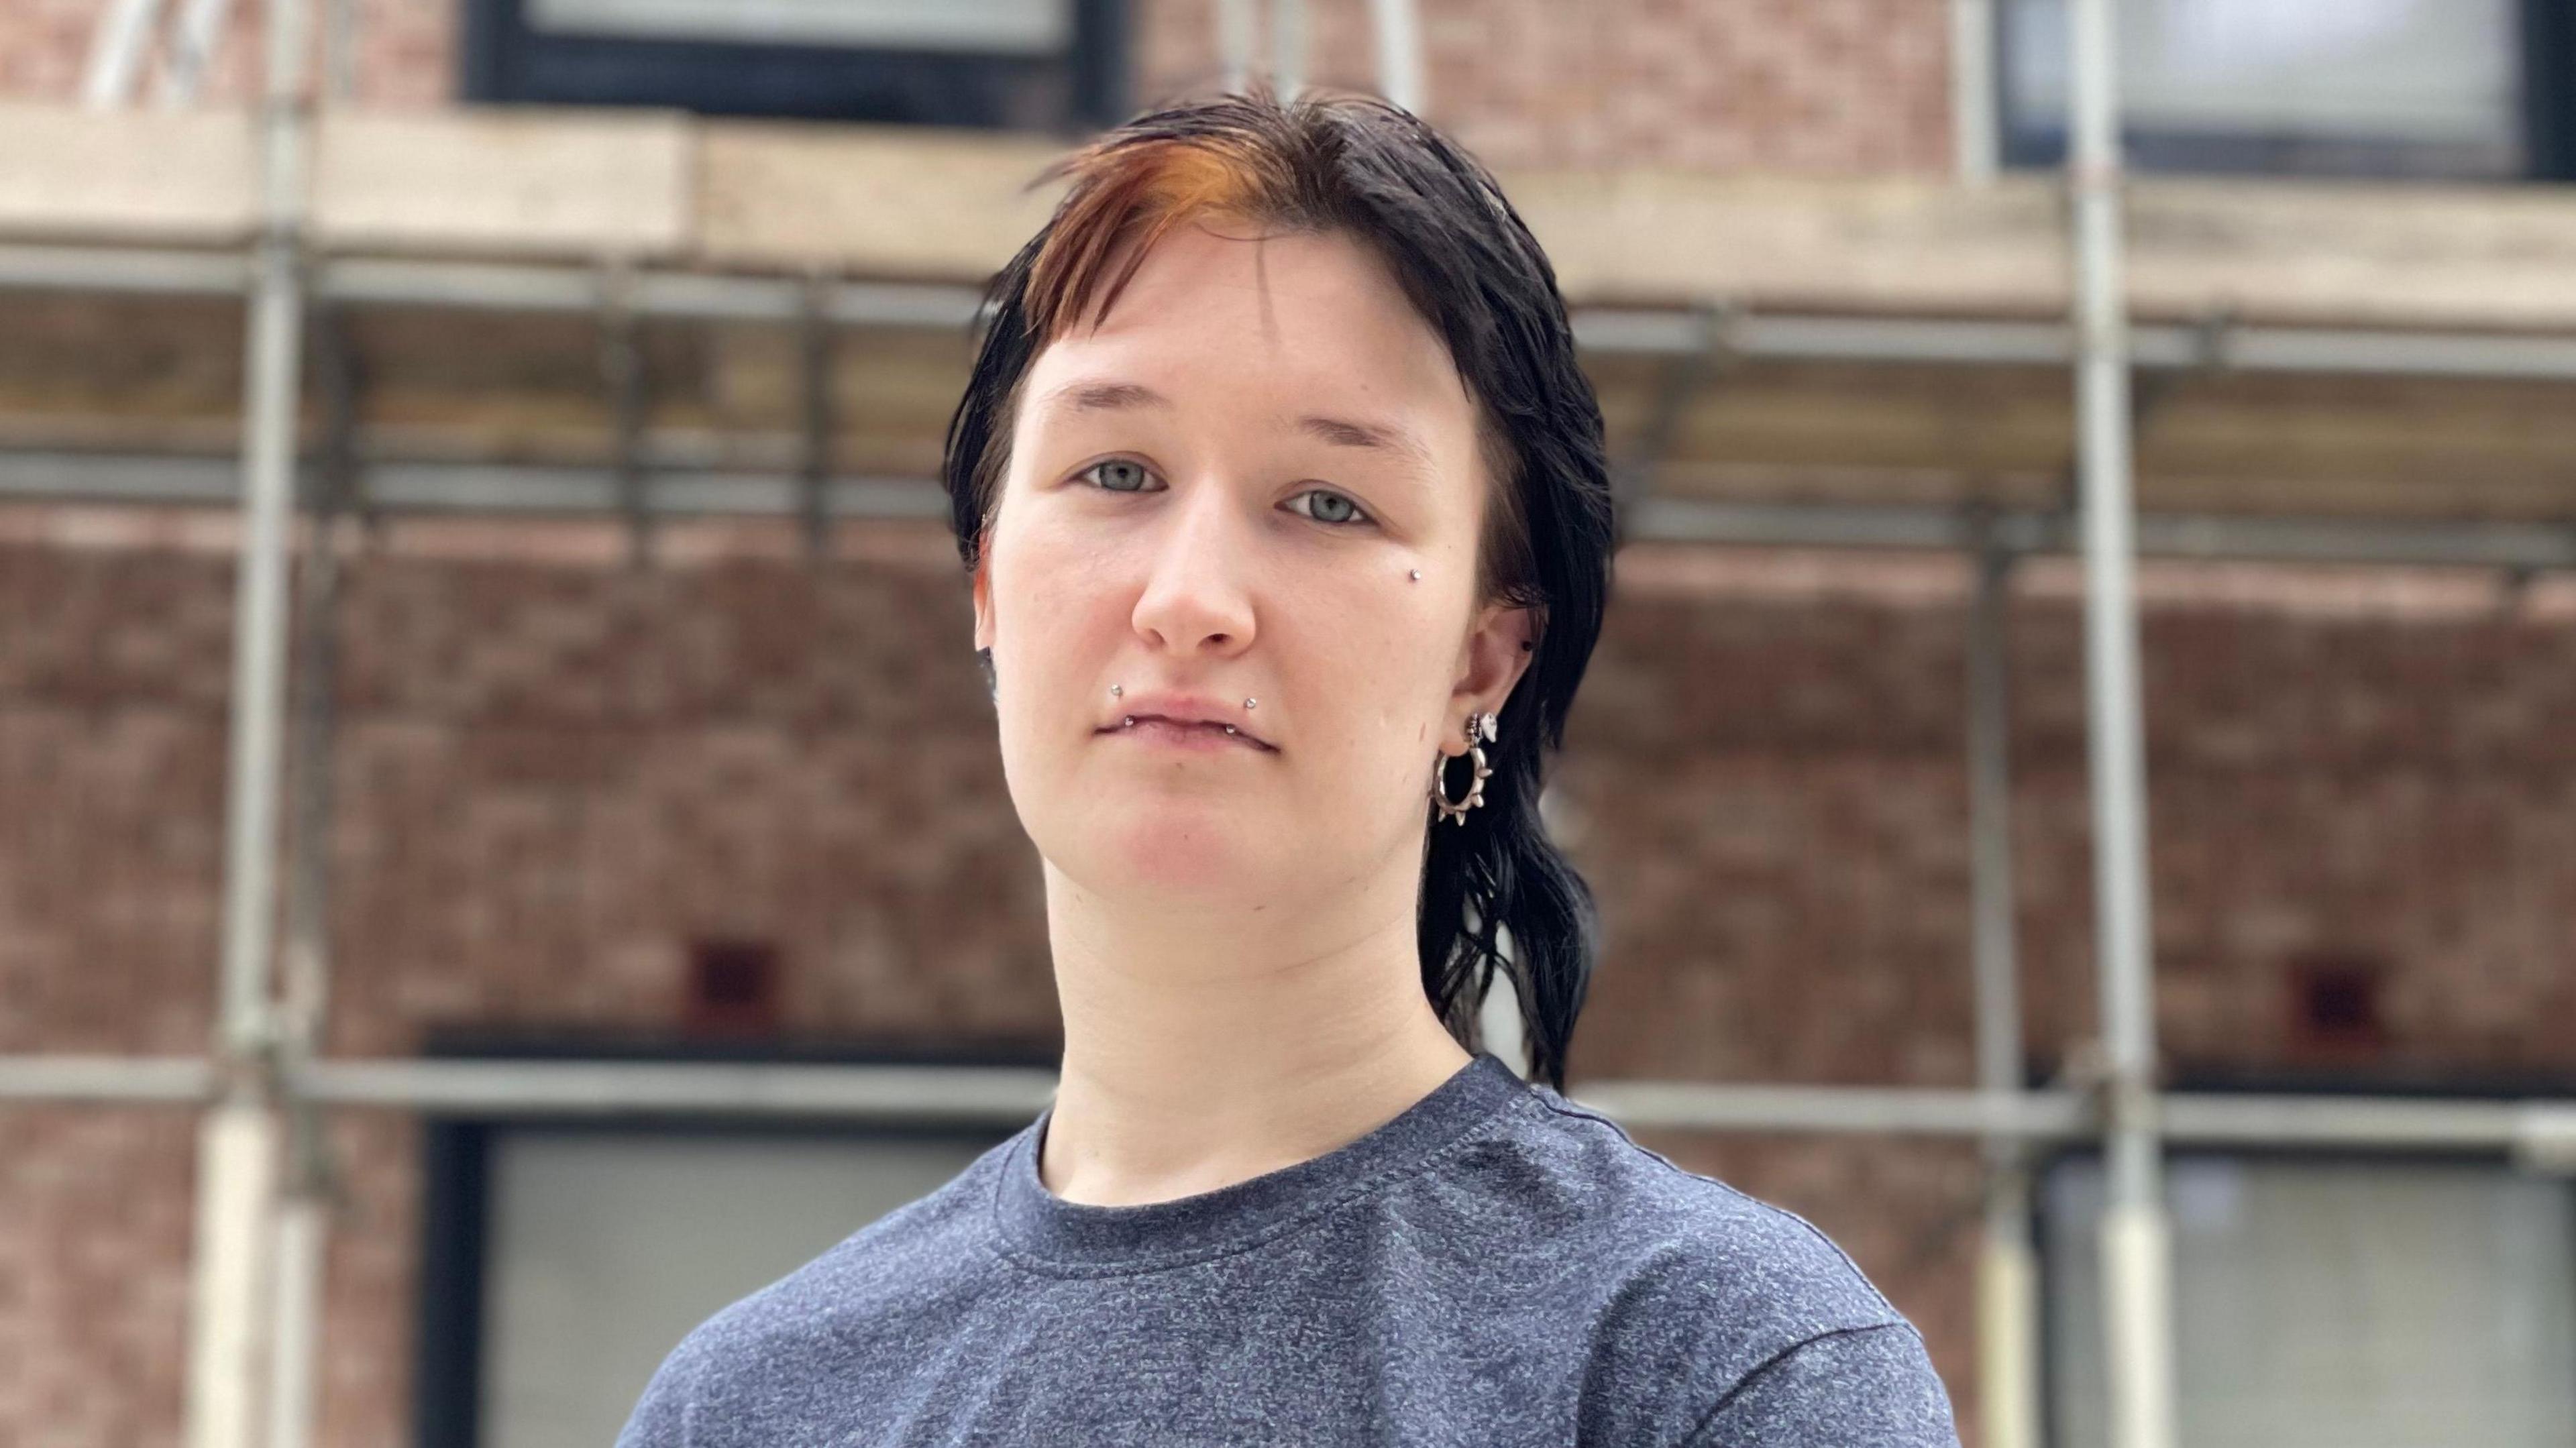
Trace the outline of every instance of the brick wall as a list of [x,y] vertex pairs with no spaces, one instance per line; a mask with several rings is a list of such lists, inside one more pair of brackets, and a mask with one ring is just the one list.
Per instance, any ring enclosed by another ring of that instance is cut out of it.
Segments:
[[[1419,9],[1429,117],[1497,168],[1653,167],[1697,171],[1779,170],[1829,172],[1940,170],[1950,165],[1947,0],[1602,0],[1578,5],[1536,0],[1420,0]],[[1205,0],[1138,0],[1134,73],[1139,103],[1222,83],[1214,5]],[[1368,0],[1307,0],[1311,46],[1305,77],[1312,83],[1375,91],[1379,74]]]
[[[1496,167],[1651,167],[1701,171],[1938,171],[1949,164],[1946,0],[1594,0],[1578,5],[1538,0],[1420,0],[1420,28],[1431,117]],[[457,0],[354,0],[351,100],[369,107],[436,107],[455,96]],[[0,9],[0,98],[76,101],[94,30],[108,0],[18,0]],[[1214,0],[1132,0],[1130,61],[1133,95],[1139,107],[1222,81]],[[1374,91],[1379,76],[1367,0],[1307,0],[1310,82]],[[204,100],[234,104],[256,93],[261,0],[239,0],[205,81]],[[156,70],[146,69],[137,96],[149,102]]]
[[[457,6],[453,0],[348,0],[344,13],[351,19],[347,100],[375,108],[415,108],[448,104],[455,95]],[[0,100],[78,103],[96,30],[113,0],[12,0],[0,9]],[[264,0],[235,0],[201,81],[199,104],[238,105],[256,97],[264,44]],[[166,48],[156,42],[135,78],[133,104],[154,105],[167,59]],[[322,18],[335,9],[336,0],[311,0],[309,12],[316,17],[313,74],[327,78]],[[164,19],[185,7],[171,0]],[[167,24],[157,33],[168,36],[176,27]]]
[[[1035,859],[1009,808],[945,535],[889,525],[852,528],[836,566],[811,573],[761,529],[678,529],[659,570],[631,573],[608,531],[397,521],[349,574],[335,777],[332,1050],[399,1054],[442,1025],[654,1032],[676,1024],[689,940],[715,934],[775,941],[786,965],[786,1024],[800,1034],[1051,1041],[1057,1032]],[[2542,584],[2507,613],[2475,577],[2149,566],[2143,576],[2163,1040],[2178,1071],[2298,1070],[2288,969],[2305,951],[2363,952],[2386,963],[2386,1045],[2336,1071],[2394,1082],[2575,1070],[2576,946],[2576,588]],[[1971,1074],[1959,568],[1954,562],[1637,548],[1622,557],[1619,596],[1557,773],[1572,848],[1604,901],[1608,951],[1574,1050],[1574,1076],[1966,1085]],[[0,1050],[190,1051],[202,1043],[212,991],[230,571],[223,518],[12,508],[0,517]],[[180,1111],[0,1110],[0,1439],[78,1446],[176,1442],[190,1192],[190,1120]],[[1974,1444],[1975,1159],[1968,1145],[1656,1134],[1648,1145],[1818,1221],[1924,1326]],[[2013,611],[2016,882],[2034,1068],[2050,1072],[2092,1022],[2078,590],[2067,567],[2031,565]],[[401,1442],[408,1406],[420,1141],[399,1115],[352,1112],[333,1124],[348,1191],[330,1250],[324,1442]]]

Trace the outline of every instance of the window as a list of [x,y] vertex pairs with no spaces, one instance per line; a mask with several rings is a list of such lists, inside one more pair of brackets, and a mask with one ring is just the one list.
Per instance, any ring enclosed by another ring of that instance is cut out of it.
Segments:
[[715,114],[1033,130],[1074,134],[1123,117],[1123,0],[467,0],[462,53],[464,98],[471,101],[671,107]]
[[[669,1349],[707,1316],[794,1270],[893,1209],[935,1192],[1015,1129],[948,1122],[807,1123],[703,1117],[554,1118],[463,1114],[426,1117],[412,1438],[418,1448],[490,1448],[611,1442]],[[433,1037],[422,1049],[429,1058],[482,1061],[830,1063],[1053,1068],[1052,1054],[1020,1044],[935,1050],[881,1044],[645,1041],[471,1034]]]
[[[2576,1183],[2484,1160],[2173,1154],[2165,1183],[2172,1222],[2178,1437],[2196,1448],[2382,1448],[2443,1442],[2497,1448],[2576,1448]],[[2096,1234],[2104,1195],[2099,1156],[2090,1153],[2061,1157],[2048,1172],[2040,1202],[2050,1442],[2071,1448],[2107,1442]]]
[[[2576,75],[2576,6],[2562,0],[2125,0],[2118,8],[2123,127],[2128,162],[2141,170],[2495,178],[2576,176],[2567,147],[2576,103],[2565,91]],[[2068,77],[2066,0],[2003,0],[1998,9],[2000,113],[2006,164],[2053,165],[2063,161]]]
[[614,1439],[656,1368],[681,1337],[715,1311],[787,1274],[881,1216],[946,1184],[1000,1137],[947,1131],[738,1129],[446,1121],[432,1124],[417,1441],[426,1448],[608,1443]]

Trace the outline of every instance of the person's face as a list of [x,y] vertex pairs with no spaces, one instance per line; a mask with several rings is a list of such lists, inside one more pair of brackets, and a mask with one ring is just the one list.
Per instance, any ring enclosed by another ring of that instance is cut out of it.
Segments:
[[[1434,753],[1464,754],[1464,715],[1499,708],[1528,662],[1529,613],[1476,597],[1477,546],[1489,485],[1478,456],[1475,411],[1449,353],[1378,261],[1348,237],[1182,223],[1155,245],[1097,331],[1077,327],[1042,350],[1026,373],[1006,477],[974,578],[975,645],[992,649],[1004,773],[1024,828],[1053,867],[1097,894],[1181,905],[1260,905],[1326,898],[1393,867],[1417,878]],[[1139,720],[1167,696],[1188,696],[1240,732]],[[1450,769],[1453,800],[1470,772]]]

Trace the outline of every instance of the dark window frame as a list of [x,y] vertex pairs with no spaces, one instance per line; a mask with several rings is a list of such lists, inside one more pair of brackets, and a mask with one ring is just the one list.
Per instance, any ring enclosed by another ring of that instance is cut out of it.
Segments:
[[[488,1320],[484,1289],[490,1264],[491,1163],[494,1143],[514,1131],[815,1140],[988,1138],[996,1145],[1012,1133],[1000,1128],[962,1127],[953,1122],[863,1123],[756,1116],[643,1114],[631,1115],[424,1112],[421,1118],[423,1164],[412,1395],[413,1443],[419,1448],[479,1448],[482,1404],[481,1351]],[[681,1042],[604,1040],[551,1034],[520,1036],[475,1033],[433,1040],[420,1052],[424,1058],[497,1064],[539,1060],[624,1064],[689,1062],[1057,1068],[1060,1049],[1009,1042],[928,1047],[878,1044],[788,1046],[770,1042]]]
[[[2123,124],[2124,163],[2146,172],[2515,182],[2576,180],[2576,0],[2520,0],[2518,8],[2522,168],[2507,175],[2476,165],[2460,149],[2399,138],[2322,138],[2252,132],[2184,132]],[[1991,74],[2000,166],[2023,169],[2063,166],[2066,156],[2065,116],[2029,114],[2014,93],[2011,72],[2015,23],[2011,4],[1997,4],[1992,34]]]
[[524,0],[464,0],[459,41],[459,98],[470,103],[652,107],[726,116],[1042,131],[1073,137],[1125,120],[1128,93],[1126,0],[1069,0],[1074,26],[1067,50],[1055,55],[748,42],[545,32],[528,24]]

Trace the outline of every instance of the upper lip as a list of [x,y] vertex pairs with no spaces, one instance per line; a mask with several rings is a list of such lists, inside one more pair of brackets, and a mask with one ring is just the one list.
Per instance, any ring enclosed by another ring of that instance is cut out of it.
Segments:
[[1171,694],[1123,697],[1115,702],[1111,715],[1103,729],[1118,729],[1129,716],[1137,719],[1158,718],[1177,723],[1231,725],[1240,736],[1264,748],[1275,748],[1270,742],[1250,729],[1243,720],[1245,712],[1239,703],[1229,706],[1201,696]]

